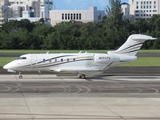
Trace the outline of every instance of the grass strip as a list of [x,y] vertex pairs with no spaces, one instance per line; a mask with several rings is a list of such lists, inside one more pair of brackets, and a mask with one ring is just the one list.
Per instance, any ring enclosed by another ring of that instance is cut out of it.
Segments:
[[[136,66],[134,67],[139,66],[153,67],[157,66],[156,67],[160,66],[160,57],[139,57],[137,61],[134,61],[130,63],[127,63],[119,66],[125,66],[132,67]],[[14,57],[0,57],[0,66],[3,66],[8,63],[11,62],[11,61],[17,59]]]
[[3,66],[8,63],[16,59],[14,58],[16,57],[0,57],[0,66]]
[[[79,50],[0,50],[0,53],[45,53],[49,51],[51,53],[77,53],[81,51]],[[108,53],[106,52],[110,50],[82,50],[83,53],[87,51],[89,53]],[[145,53],[160,53],[160,50],[141,50],[138,52]]]
[[139,57],[138,60],[128,63],[121,65],[119,66],[129,66],[134,67],[135,66],[136,67],[141,66],[152,67],[156,67],[160,66],[160,57]]

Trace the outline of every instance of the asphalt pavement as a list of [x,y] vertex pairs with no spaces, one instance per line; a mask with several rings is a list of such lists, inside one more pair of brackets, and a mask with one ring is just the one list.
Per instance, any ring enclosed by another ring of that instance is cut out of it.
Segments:
[[130,120],[160,120],[160,76],[105,76],[89,79],[78,79],[77,77],[69,76],[66,79],[66,76],[46,75],[42,74],[38,75],[24,75],[24,79],[19,79],[17,75],[4,75],[0,74],[0,120],[67,120]]
[[[114,67],[109,69],[105,71],[104,72],[104,73],[99,76],[132,76],[130,75],[135,76],[159,76],[160,74],[160,67]],[[63,73],[59,72],[41,71],[41,73],[34,71],[35,72],[31,71],[29,72],[22,72],[22,74],[53,74],[53,75],[55,74],[59,76],[77,76],[77,74],[75,73]],[[4,70],[1,66],[0,68],[0,74],[8,74],[6,75],[18,74],[18,72],[16,73],[11,73],[6,71],[8,70]]]

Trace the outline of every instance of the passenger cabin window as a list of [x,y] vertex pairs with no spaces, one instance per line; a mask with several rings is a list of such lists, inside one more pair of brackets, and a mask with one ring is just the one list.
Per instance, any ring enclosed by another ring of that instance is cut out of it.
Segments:
[[63,62],[63,59],[61,59],[61,62]]
[[67,62],[69,62],[69,59],[67,59]]

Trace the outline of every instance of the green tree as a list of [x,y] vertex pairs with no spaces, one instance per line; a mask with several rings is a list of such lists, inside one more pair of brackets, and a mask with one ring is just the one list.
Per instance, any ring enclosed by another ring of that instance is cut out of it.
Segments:
[[15,20],[7,22],[2,25],[2,30],[4,30],[9,33],[11,33],[17,31],[21,29],[25,29],[30,32],[32,31],[35,26],[33,22],[32,24],[28,19],[24,19],[20,21]]
[[29,49],[29,44],[28,40],[30,39],[28,35],[29,34],[27,30],[23,29],[25,30],[14,31],[16,32],[9,34],[12,39],[10,42],[10,44],[8,45],[10,49]]
[[[123,20],[123,13],[121,7],[121,0],[109,0],[109,4],[106,8],[107,17],[104,18],[102,22],[103,26],[103,30],[106,31],[106,38],[107,38],[105,42],[106,43],[106,47],[110,49],[114,49],[118,47],[124,43],[124,42],[127,38],[129,33],[127,29],[127,28],[129,24],[129,22]],[[127,22],[127,27],[126,25]]]
[[35,49],[44,49],[43,46],[45,45],[43,45],[45,42],[47,35],[52,33],[54,30],[55,29],[51,26],[43,25],[37,25],[30,34],[32,37],[32,41],[31,45],[32,47],[30,48]]
[[113,29],[117,31],[120,30],[118,29],[122,26],[122,22],[123,18],[122,20],[123,14],[121,7],[121,0],[109,0],[109,4],[106,8],[106,10],[107,16],[105,20],[106,20],[105,25],[106,23],[107,27],[111,28],[109,29]]
[[149,24],[147,20],[141,18],[137,20],[134,24],[134,27],[136,28],[134,28],[137,34],[140,33],[144,33],[148,30],[148,26]]
[[1,30],[0,33],[0,49],[9,49],[9,48],[8,44],[9,46],[12,39],[4,30]]

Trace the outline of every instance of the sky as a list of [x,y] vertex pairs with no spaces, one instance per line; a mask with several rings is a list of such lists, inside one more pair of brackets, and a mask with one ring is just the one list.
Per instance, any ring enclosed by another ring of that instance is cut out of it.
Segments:
[[[56,10],[75,10],[73,9],[80,10],[88,10],[90,6],[97,6],[97,9],[100,10],[105,10],[105,7],[108,5],[109,1],[110,0],[53,0],[56,7]],[[126,2],[128,3],[128,0],[121,0],[121,3]]]

